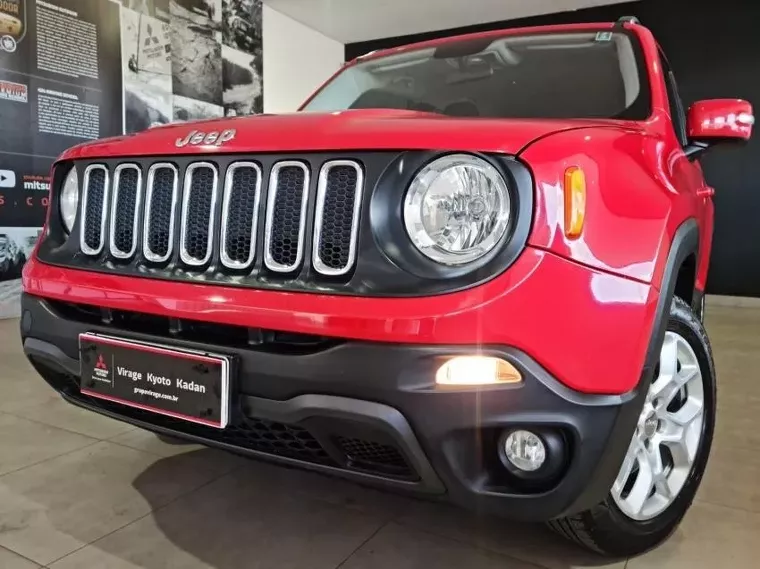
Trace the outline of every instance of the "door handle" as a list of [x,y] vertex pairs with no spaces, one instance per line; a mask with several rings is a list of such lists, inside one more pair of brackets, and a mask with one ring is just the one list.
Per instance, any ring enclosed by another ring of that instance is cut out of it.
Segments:
[[713,197],[715,193],[715,189],[711,187],[706,186],[697,191],[697,196],[700,197],[704,197],[709,198]]

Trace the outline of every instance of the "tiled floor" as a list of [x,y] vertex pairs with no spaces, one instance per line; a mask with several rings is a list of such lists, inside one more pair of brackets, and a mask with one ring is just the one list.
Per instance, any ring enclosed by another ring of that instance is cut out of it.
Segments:
[[315,475],[256,463],[214,450],[165,444],[149,433],[67,406],[45,386],[21,356],[15,320],[0,321],[0,569],[28,569],[44,566],[53,569],[269,569],[542,568],[608,567],[637,569],[714,568],[759,568],[760,544],[760,309],[709,307],[708,320],[720,377],[720,411],[714,455],[697,501],[679,531],[661,549],[636,559],[608,564],[569,545],[541,528],[475,517],[442,506],[416,502]]

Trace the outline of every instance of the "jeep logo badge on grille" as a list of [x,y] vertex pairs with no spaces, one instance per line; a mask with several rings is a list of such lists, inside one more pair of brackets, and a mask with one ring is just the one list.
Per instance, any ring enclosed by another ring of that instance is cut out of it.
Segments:
[[231,141],[236,135],[236,129],[229,129],[220,132],[214,131],[207,133],[201,131],[193,130],[184,138],[178,138],[175,143],[176,147],[180,148],[188,145],[195,146],[220,146],[227,142]]

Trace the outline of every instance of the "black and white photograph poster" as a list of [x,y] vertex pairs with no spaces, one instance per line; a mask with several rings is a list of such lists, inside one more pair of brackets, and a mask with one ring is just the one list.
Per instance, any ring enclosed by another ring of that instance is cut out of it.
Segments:
[[256,56],[260,59],[262,50],[262,0],[223,0],[222,16],[223,20],[222,24],[223,44],[236,49]]
[[213,37],[221,42],[222,14],[222,0],[170,0],[170,8],[171,20],[173,24],[182,25],[187,27],[198,33]]
[[197,31],[194,27],[189,27],[181,20],[173,19],[171,23],[171,58],[173,94],[221,107],[223,103],[222,64],[221,44],[216,38]]
[[121,0],[124,7],[128,9],[143,15],[159,19],[168,23],[170,18],[169,0]]
[[168,23],[140,12],[124,8],[121,14],[122,66],[124,90],[124,133],[137,132],[156,125],[170,122],[172,115],[172,66],[170,32],[170,27]]
[[223,61],[223,102],[225,116],[237,116],[253,114],[262,112],[263,94],[263,87],[261,77],[256,68],[256,56],[229,47],[225,45],[222,49]]
[[209,119],[220,118],[224,116],[224,107],[195,99],[174,95],[173,100],[174,105],[173,112],[173,121],[183,121]]

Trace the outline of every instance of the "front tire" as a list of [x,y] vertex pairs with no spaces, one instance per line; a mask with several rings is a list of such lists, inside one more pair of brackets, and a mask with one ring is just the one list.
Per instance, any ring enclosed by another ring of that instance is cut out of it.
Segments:
[[613,557],[627,557],[641,554],[663,543],[676,529],[691,505],[701,482],[709,456],[713,437],[716,409],[716,381],[711,348],[701,321],[688,304],[676,297],[671,306],[668,324],[658,363],[635,431],[617,478],[606,500],[586,512],[550,522],[552,529],[590,550]]

